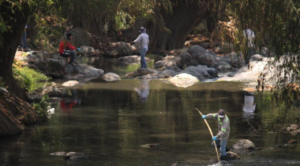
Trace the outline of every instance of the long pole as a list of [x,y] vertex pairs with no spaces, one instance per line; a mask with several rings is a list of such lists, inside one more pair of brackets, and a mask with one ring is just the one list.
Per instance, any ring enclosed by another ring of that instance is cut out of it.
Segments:
[[[216,143],[217,142],[213,141],[215,149],[217,156],[218,161],[220,162],[219,156],[217,148]],[[213,134],[211,129],[206,119],[204,119],[204,121],[206,124],[209,130],[212,137],[213,137]],[[203,115],[201,111],[196,108],[195,107],[196,112],[197,110],[201,116]]]

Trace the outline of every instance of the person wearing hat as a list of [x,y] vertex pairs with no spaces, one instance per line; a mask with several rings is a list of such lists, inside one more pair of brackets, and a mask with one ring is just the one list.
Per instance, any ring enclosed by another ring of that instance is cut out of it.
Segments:
[[206,115],[203,115],[202,118],[205,119],[207,118],[216,119],[218,120],[218,134],[212,138],[213,142],[214,140],[219,148],[220,145],[221,159],[222,160],[226,160],[226,149],[227,141],[229,137],[230,131],[230,121],[226,114],[225,115],[225,110],[221,109],[217,112],[219,113],[210,113]]
[[74,60],[76,55],[75,51],[76,49],[71,43],[72,35],[73,34],[69,32],[66,34],[66,38],[64,39],[60,42],[59,50],[60,56],[64,57],[68,59],[69,63],[70,64],[74,65]]
[[146,53],[148,50],[149,41],[149,37],[147,33],[146,34],[146,29],[143,27],[141,27],[139,31],[140,35],[132,42],[136,44],[137,44],[140,50],[141,60],[141,68],[147,68],[147,64],[145,58]]

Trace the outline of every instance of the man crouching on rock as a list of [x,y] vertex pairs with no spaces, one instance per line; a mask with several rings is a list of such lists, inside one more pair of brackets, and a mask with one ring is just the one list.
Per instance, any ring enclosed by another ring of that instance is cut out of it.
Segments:
[[217,147],[220,147],[221,156],[221,160],[227,160],[226,153],[227,155],[226,149],[227,141],[229,137],[230,131],[230,122],[229,118],[225,114],[225,110],[221,109],[220,109],[218,113],[211,113],[206,115],[202,115],[202,118],[205,119],[207,118],[216,119],[218,120],[218,134],[211,139],[214,141],[216,141]]
[[74,65],[74,61],[76,54],[75,50],[77,49],[71,44],[72,35],[73,34],[69,32],[66,34],[66,38],[62,40],[60,44],[59,49],[60,56],[67,58],[68,58],[68,60],[69,64]]

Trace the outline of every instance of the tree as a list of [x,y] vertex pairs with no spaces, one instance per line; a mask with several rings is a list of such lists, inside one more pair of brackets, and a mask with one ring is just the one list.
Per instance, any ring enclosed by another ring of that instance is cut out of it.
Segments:
[[35,6],[33,1],[18,1],[6,0],[0,2],[0,29],[0,76],[2,77],[10,92],[23,99],[28,99],[25,90],[20,87],[16,82],[12,74],[12,66],[15,54],[22,34],[28,17],[32,14],[34,10],[34,6]]

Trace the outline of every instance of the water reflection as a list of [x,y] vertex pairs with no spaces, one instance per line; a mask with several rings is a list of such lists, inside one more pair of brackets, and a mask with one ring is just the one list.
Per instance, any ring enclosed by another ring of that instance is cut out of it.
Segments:
[[70,113],[72,112],[72,108],[76,105],[78,104],[77,97],[77,93],[75,89],[64,89],[63,91],[62,100],[60,102],[60,107],[64,114],[65,113]]
[[138,94],[141,102],[144,103],[145,103],[147,98],[149,95],[149,81],[151,80],[147,79],[142,79],[141,81],[140,79],[139,85],[138,87],[134,87],[134,89]]
[[247,120],[254,119],[254,111],[255,113],[256,104],[254,100],[254,95],[248,92],[245,92],[244,97],[243,113],[243,118]]

